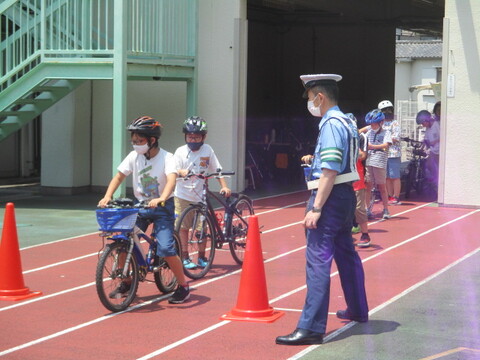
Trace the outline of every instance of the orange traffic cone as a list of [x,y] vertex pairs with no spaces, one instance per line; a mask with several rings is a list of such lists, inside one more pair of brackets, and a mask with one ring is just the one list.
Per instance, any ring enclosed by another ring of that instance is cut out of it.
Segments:
[[0,300],[5,300],[16,301],[40,295],[43,293],[38,291],[34,292],[29,290],[24,284],[18,241],[13,203],[7,203],[4,219],[2,235],[0,246]]
[[230,320],[260,322],[272,322],[276,320],[284,314],[284,312],[275,310],[269,305],[266,285],[265,272],[263,260],[259,229],[257,216],[253,215],[249,219],[249,225],[247,237],[247,242],[240,284],[240,288],[236,306],[229,312],[220,317],[224,320]]

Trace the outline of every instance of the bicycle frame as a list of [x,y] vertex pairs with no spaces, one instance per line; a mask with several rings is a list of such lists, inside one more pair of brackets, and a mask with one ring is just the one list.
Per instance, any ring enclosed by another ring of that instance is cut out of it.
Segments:
[[[241,215],[235,208],[235,201],[229,203],[229,200],[234,194],[230,198],[224,199],[216,195],[209,190],[208,181],[210,177],[217,176],[215,173],[203,176],[204,180],[201,199],[198,203],[195,203],[205,209],[213,225],[215,233],[215,242],[222,243],[232,241],[231,226],[233,215],[237,215],[239,219],[243,222],[246,227],[248,224]],[[217,220],[211,200],[212,197],[219,202],[225,210],[224,217],[224,225],[223,230]],[[224,173],[228,175],[230,173]]]
[[409,138],[402,138],[401,140],[408,142],[412,147],[412,157],[409,161],[407,169],[409,171],[405,174],[406,176],[406,184],[405,195],[408,199],[410,191],[412,187],[418,192],[416,193],[421,193],[423,185],[425,173],[425,164],[426,154],[423,150],[423,143]]
[[[246,227],[249,224],[242,218],[240,213],[236,210],[235,206],[235,202],[228,203],[228,199],[224,200],[217,196],[213,193],[207,189],[207,211],[212,221],[216,234],[216,241],[227,242],[232,241],[232,235],[231,233],[232,227],[230,226],[234,215],[235,213],[244,224]],[[224,223],[223,230],[217,220],[213,206],[209,197],[215,198],[223,207],[225,212],[224,215]]]
[[[113,235],[107,233],[103,233],[99,236],[105,237],[109,240],[124,242],[130,243],[123,268],[122,274],[126,277],[130,263],[132,254],[136,259],[138,264],[141,269],[145,269],[146,272],[151,272],[155,270],[152,264],[153,257],[155,254],[155,249],[156,241],[143,232],[138,226],[135,226],[132,232],[127,231],[123,231],[117,234]],[[149,252],[146,254],[139,240],[143,239],[149,243]]]

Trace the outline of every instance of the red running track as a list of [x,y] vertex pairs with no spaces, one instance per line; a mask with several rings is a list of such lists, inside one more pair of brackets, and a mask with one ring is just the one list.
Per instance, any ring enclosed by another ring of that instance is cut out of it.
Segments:
[[[99,302],[93,283],[98,251],[102,240],[95,234],[29,248],[21,251],[25,283],[30,289],[43,291],[43,296],[20,302],[0,301],[0,357],[7,359],[136,359],[143,358],[180,359],[191,358],[228,359],[288,359],[306,348],[274,345],[275,337],[289,332],[295,328],[305,296],[304,230],[301,224],[308,192],[299,192],[255,201],[255,209],[262,231],[261,237],[270,304],[287,312],[280,319],[270,324],[222,321],[219,317],[233,308],[236,303],[241,270],[234,262],[228,250],[217,252],[213,268],[206,278],[190,283],[192,295],[188,302],[178,305],[168,305],[167,296],[160,294],[153,283],[140,283],[137,300],[128,310],[117,314],[110,314]],[[386,305],[404,292],[478,248],[476,237],[476,225],[480,220],[479,210],[434,207],[425,203],[412,202],[391,208],[392,219],[371,224],[372,247],[358,250],[364,263],[369,304],[372,313]],[[331,297],[327,339],[347,323],[334,317],[336,310],[345,308],[337,273],[334,266],[332,272]],[[447,246],[454,238],[457,246]]]

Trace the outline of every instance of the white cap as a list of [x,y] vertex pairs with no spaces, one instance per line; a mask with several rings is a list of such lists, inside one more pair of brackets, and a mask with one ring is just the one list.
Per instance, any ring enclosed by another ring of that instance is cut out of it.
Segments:
[[327,80],[332,80],[337,82],[341,80],[343,76],[336,74],[310,74],[308,75],[301,75],[300,78],[302,81],[305,87],[311,87],[315,85],[313,84],[308,84],[311,82],[315,82]]

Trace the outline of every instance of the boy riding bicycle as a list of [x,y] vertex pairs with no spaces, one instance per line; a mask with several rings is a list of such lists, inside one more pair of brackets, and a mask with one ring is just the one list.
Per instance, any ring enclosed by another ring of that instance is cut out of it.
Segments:
[[[185,135],[185,140],[186,144],[178,148],[174,154],[174,158],[176,170],[180,177],[186,177],[189,172],[200,173],[212,173],[222,168],[211,146],[204,143],[208,130],[206,121],[202,118],[197,116],[187,118],[183,125],[182,130]],[[196,178],[193,178],[178,182],[174,192],[175,198],[175,212],[178,216],[192,203],[198,202],[201,198],[201,194],[203,187],[203,182]],[[198,264],[194,263],[189,257],[188,252],[188,234],[189,228],[183,226],[192,222],[193,219],[187,222],[183,222],[179,234],[182,250],[182,256],[183,266],[188,269],[194,269],[197,267],[205,268],[208,264],[205,254],[205,249],[200,248],[198,256]],[[224,178],[218,178],[221,187],[220,191],[224,196],[229,197],[231,193]]]
[[[133,174],[133,190],[138,201],[147,201],[149,209],[140,209],[136,225],[145,232],[149,224],[154,223],[153,234],[157,241],[157,255],[165,259],[177,279],[179,285],[168,303],[182,303],[190,297],[189,287],[185,279],[181,261],[175,249],[175,242],[173,237],[174,225],[174,203],[172,193],[175,187],[177,175],[172,154],[159,147],[158,141],[161,135],[161,123],[150,117],[145,116],[134,119],[127,129],[131,132],[131,142],[135,151],[130,152],[118,167],[118,172],[111,181],[104,196],[99,202],[99,207],[105,207],[110,202],[115,191],[128,175]],[[112,298],[127,293],[131,284],[126,279],[108,296]]]

